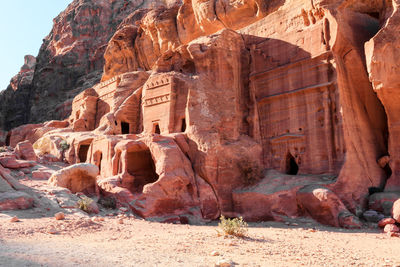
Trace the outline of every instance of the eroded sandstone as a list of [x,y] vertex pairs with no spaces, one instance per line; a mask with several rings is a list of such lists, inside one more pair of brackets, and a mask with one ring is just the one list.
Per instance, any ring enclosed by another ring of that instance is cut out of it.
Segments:
[[[95,79],[72,99],[71,113],[66,120],[24,126],[10,131],[5,143],[15,146],[19,141],[30,140],[40,156],[51,155],[70,164],[89,163],[98,167],[99,177],[90,180],[90,186],[100,189],[100,194],[114,197],[142,217],[160,220],[185,222],[196,218],[214,219],[220,216],[243,216],[248,220],[283,220],[287,217],[309,216],[320,222],[331,225],[352,228],[361,226],[359,218],[368,207],[369,195],[382,191],[397,191],[396,106],[396,39],[388,45],[388,40],[397,30],[398,2],[374,1],[259,1],[186,0],[135,11],[137,2],[122,12],[104,7],[81,6],[75,1],[66,12],[71,12],[73,6],[87,15],[76,17],[88,21],[93,12],[106,12],[112,21],[123,21],[102,35],[98,29],[80,28],[89,39],[101,37],[90,49],[97,47],[89,64],[102,65],[97,53],[104,54],[104,65],[101,82]],[[81,57],[71,58],[68,44],[77,49],[76,40],[65,30],[55,27],[54,33],[65,31],[60,40],[52,39],[48,44],[54,53],[46,56],[73,64],[83,61]],[[384,209],[370,197],[369,208]],[[107,47],[98,47],[105,39],[105,34],[111,37]],[[65,183],[61,185],[74,191],[86,189],[82,187],[73,189]],[[38,84],[46,80],[37,75]],[[83,88],[71,83],[69,87]]]

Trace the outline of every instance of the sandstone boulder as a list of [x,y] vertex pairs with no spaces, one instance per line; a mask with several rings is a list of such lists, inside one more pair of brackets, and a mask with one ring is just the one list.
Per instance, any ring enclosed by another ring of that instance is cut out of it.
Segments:
[[8,192],[0,193],[0,211],[3,210],[11,210],[24,209],[28,209],[32,207],[34,202],[33,198],[27,194],[23,192],[15,191],[10,191]]
[[44,180],[48,180],[54,172],[55,171],[49,170],[35,170],[37,171],[32,171],[32,179]]
[[346,227],[346,225],[341,225],[339,218],[340,218],[342,213],[349,214],[353,217],[342,202],[332,191],[325,187],[316,185],[311,185],[302,187],[296,194],[297,202],[302,211],[309,215],[316,220],[320,222],[325,224],[330,225],[337,227]]
[[392,212],[392,217],[397,221],[395,222],[400,223],[400,199],[399,199],[395,201],[393,205]]
[[380,222],[379,220],[378,227],[383,228],[387,225],[390,224],[395,224],[396,221],[392,218],[386,218],[382,219]]
[[304,186],[311,183],[318,182],[317,179],[310,177],[284,175],[276,171],[268,171],[266,174],[266,178],[257,183],[248,185],[248,186],[241,189],[234,190],[232,194],[233,204],[237,213],[236,217],[241,216],[248,221],[260,221],[271,220],[282,221],[284,216],[291,217],[295,217],[300,215],[296,198],[296,192]]
[[17,160],[15,156],[7,156],[5,157],[0,157],[0,163],[3,167],[11,169],[15,169],[31,167],[37,164],[33,161]]
[[385,224],[384,231],[386,233],[398,233],[400,230],[395,224],[387,224],[386,226]]
[[375,36],[365,43],[365,52],[369,78],[376,93],[386,110],[389,134],[388,147],[388,151],[390,155],[390,161],[389,163],[392,173],[386,184],[385,191],[400,191],[400,144],[398,141],[400,130],[399,118],[397,115],[400,111],[399,107],[397,104],[399,99],[400,79],[398,75],[400,68],[398,61],[400,54],[398,47],[400,43],[400,38],[398,34],[400,27],[399,21],[400,19],[399,1],[392,1],[387,4],[382,16],[384,16],[384,20],[383,26]]
[[368,210],[363,213],[363,215],[364,219],[369,222],[372,222],[377,223],[381,221],[384,217],[384,215],[374,210]]
[[391,215],[392,208],[395,201],[400,198],[400,192],[379,192],[381,193],[376,193],[371,195],[369,198],[369,209],[377,211],[382,213],[387,216]]
[[15,150],[16,156],[24,160],[36,161],[37,159],[37,157],[32,145],[27,139],[26,141],[20,142],[16,145]]
[[98,180],[98,185],[102,193],[106,195],[111,195],[117,199],[120,203],[129,203],[135,199],[134,195],[127,189],[122,187],[121,180],[122,179],[118,176],[114,176],[114,177],[105,178],[105,179]]
[[80,163],[62,169],[53,174],[48,181],[50,185],[63,187],[69,189],[72,193],[82,192],[90,194],[93,194],[97,192],[97,187],[96,178],[99,173],[99,169],[96,165],[84,163]]
[[59,212],[55,214],[54,217],[56,220],[64,220],[65,218],[65,214],[63,212]]

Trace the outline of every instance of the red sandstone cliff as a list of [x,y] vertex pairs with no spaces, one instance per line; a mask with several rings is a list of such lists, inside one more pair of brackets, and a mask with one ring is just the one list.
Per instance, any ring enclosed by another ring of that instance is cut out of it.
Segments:
[[[127,11],[104,2],[99,2],[97,8],[76,1],[55,21],[60,21],[46,40],[39,55],[32,86],[31,112],[41,121],[45,110],[57,110],[55,105],[43,106],[42,101],[58,97],[63,88],[77,88],[70,92],[79,93],[72,102],[72,113],[66,121],[24,126],[9,132],[9,142],[13,145],[24,139],[29,139],[40,153],[61,156],[58,145],[63,139],[71,145],[64,155],[69,163],[87,162],[98,166],[100,171],[97,181],[103,195],[113,195],[142,217],[181,220],[189,218],[215,219],[221,214],[229,216],[241,215],[250,220],[265,220],[307,215],[327,224],[346,227],[359,227],[358,217],[367,209],[369,194],[375,190],[399,190],[396,136],[397,60],[395,33],[398,27],[397,1],[286,1],[228,1],[186,0],[141,10],[131,2]],[[86,23],[99,16],[105,20],[96,25]],[[53,83],[56,72],[63,87]],[[73,24],[67,16],[71,13],[76,16]],[[74,33],[75,21],[82,26]],[[108,22],[112,27],[103,29]]]
[[90,1],[74,0],[68,7],[55,18],[53,27],[48,36],[43,39],[43,43],[36,59],[37,63],[29,81],[20,84],[13,78],[8,89],[0,94],[0,100],[2,104],[0,115],[0,128],[8,130],[23,124],[41,122],[52,119],[64,119],[70,113],[72,98],[81,91],[92,86],[100,80],[104,63],[103,55],[109,40],[122,20],[139,7],[148,4],[143,0],[127,1],[123,0],[103,1]]

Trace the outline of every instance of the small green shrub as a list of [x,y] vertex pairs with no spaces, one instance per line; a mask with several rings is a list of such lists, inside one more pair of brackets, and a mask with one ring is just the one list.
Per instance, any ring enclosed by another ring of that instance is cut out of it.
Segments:
[[220,217],[220,222],[218,225],[221,230],[226,234],[224,235],[230,235],[239,237],[243,237],[247,236],[248,230],[248,224],[244,221],[242,217],[230,219],[231,218],[226,218],[223,216]]
[[59,144],[60,149],[63,151],[67,150],[68,148],[69,150],[70,145],[68,144],[66,140],[62,140]]
[[90,207],[93,201],[91,198],[85,196],[81,196],[83,197],[77,201],[77,207],[82,210],[88,213],[90,213],[91,209],[91,207]]
[[112,197],[103,197],[105,198],[100,198],[98,202],[100,204],[105,208],[108,209],[116,209],[116,199]]

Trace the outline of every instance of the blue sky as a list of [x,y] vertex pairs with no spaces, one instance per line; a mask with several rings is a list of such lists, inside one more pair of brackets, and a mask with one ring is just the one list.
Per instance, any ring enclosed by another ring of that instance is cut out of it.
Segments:
[[1,38],[0,43],[0,91],[6,89],[12,76],[16,75],[24,62],[24,56],[28,54],[37,56],[44,37],[48,35],[52,28],[53,20],[59,13],[65,9],[72,0],[9,0],[7,1],[1,1],[0,16],[0,34]]

